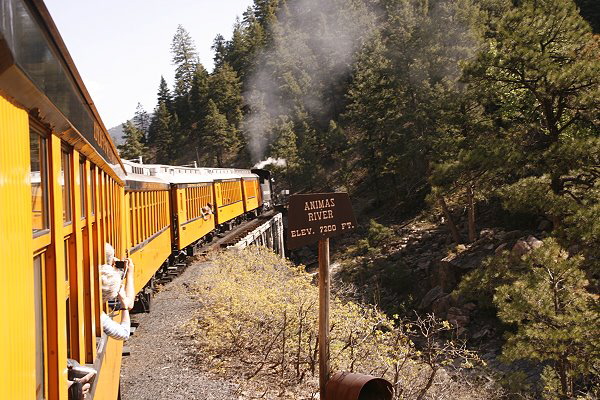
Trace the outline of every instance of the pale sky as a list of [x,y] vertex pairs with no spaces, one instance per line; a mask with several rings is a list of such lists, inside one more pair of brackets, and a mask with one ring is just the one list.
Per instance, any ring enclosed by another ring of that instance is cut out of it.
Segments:
[[244,11],[252,4],[251,0],[45,0],[46,5],[66,45],[107,129],[111,128],[124,122],[133,116],[138,102],[150,113],[156,104],[156,95],[161,75],[165,77],[170,89],[173,84],[174,67],[171,63],[170,44],[179,23],[189,32],[195,43],[202,64],[211,72],[213,66],[211,46],[214,38],[219,33],[229,40],[236,16],[241,18]]

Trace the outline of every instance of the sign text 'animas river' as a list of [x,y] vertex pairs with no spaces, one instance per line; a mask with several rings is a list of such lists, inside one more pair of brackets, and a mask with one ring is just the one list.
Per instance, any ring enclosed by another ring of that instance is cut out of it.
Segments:
[[349,197],[347,193],[319,193],[315,194],[303,194],[291,196],[289,201],[287,247],[291,249],[314,243],[321,239],[332,237],[345,233],[355,228],[356,223]]

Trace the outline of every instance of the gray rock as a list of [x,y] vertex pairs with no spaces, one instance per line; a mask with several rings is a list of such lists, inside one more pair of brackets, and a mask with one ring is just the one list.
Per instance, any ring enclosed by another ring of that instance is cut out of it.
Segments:
[[490,228],[485,228],[480,231],[480,236],[481,238],[486,237],[494,237],[495,233],[494,229]]
[[515,257],[520,257],[529,252],[532,250],[531,246],[524,240],[518,240],[515,244],[511,250],[511,255]]
[[451,306],[452,295],[448,294],[438,298],[433,302],[431,306],[431,310],[437,318],[446,319],[447,314],[448,310]]
[[447,294],[443,292],[443,290],[441,286],[437,286],[433,288],[424,296],[419,305],[419,309],[423,310],[428,309],[435,300]]
[[508,243],[502,243],[495,249],[494,253],[497,255],[499,255],[502,251],[507,250],[508,250]]
[[[491,329],[487,324],[480,329],[475,332],[471,337],[474,339],[477,339],[482,338],[489,335],[491,333]],[[491,355],[494,356],[495,356],[495,354]]]
[[531,235],[526,239],[527,244],[532,248],[530,249],[536,249],[542,246],[543,246],[543,242],[535,237]]

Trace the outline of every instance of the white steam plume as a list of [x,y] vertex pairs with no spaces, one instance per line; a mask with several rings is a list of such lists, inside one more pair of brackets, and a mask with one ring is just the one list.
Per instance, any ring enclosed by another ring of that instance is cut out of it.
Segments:
[[284,167],[288,164],[287,163],[285,159],[280,158],[274,159],[276,158],[269,157],[268,159],[261,161],[253,166],[253,168],[261,169],[265,167],[267,165],[274,165],[278,167]]
[[268,147],[273,139],[273,123],[277,123],[281,116],[291,116],[301,108],[311,113],[315,119],[329,114],[331,103],[327,98],[334,85],[351,70],[356,52],[376,27],[374,14],[368,9],[363,0],[297,0],[289,3],[277,16],[277,23],[271,27],[273,40],[271,48],[266,49],[258,58],[256,65],[257,69],[251,77],[244,98],[251,111],[246,117],[244,125],[252,158],[255,162],[264,158]]

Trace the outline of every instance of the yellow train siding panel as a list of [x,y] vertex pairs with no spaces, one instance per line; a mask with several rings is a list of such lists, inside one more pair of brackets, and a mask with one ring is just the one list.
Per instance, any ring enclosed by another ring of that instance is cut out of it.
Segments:
[[122,355],[123,341],[108,338],[101,369],[97,377],[96,390],[94,396],[94,400],[113,400],[117,399],[119,388],[121,362]]
[[195,241],[199,239],[211,231],[215,228],[215,224],[214,215],[208,215],[205,220],[201,217],[191,222],[179,226],[179,250],[181,250]]
[[167,229],[157,236],[142,248],[130,255],[135,267],[134,272],[135,290],[137,294],[149,281],[156,271],[169,256],[171,252],[171,230]]
[[0,328],[4,338],[0,344],[0,399],[36,399],[36,374],[35,357],[36,339],[34,299],[32,295],[34,288],[34,282],[32,248],[32,203],[30,183],[29,126],[27,112],[15,106],[5,98],[0,95],[0,234],[2,238],[0,242],[0,250],[3,255],[2,270],[2,281],[7,283],[0,292],[0,306],[3,311]]
[[219,207],[217,213],[218,211],[218,219],[219,223],[223,223],[243,214],[244,212],[244,205],[242,201],[229,205]]

